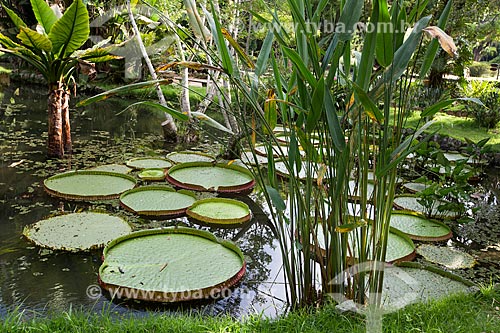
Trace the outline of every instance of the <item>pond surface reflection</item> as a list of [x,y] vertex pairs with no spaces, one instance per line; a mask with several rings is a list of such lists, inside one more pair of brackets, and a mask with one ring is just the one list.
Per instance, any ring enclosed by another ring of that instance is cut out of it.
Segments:
[[[240,229],[220,229],[197,226],[186,218],[169,221],[144,220],[120,209],[117,200],[104,202],[78,203],[63,201],[49,197],[43,190],[41,183],[48,176],[71,169],[81,169],[109,163],[123,163],[132,157],[151,156],[164,156],[169,152],[187,149],[183,146],[164,146],[161,139],[161,127],[162,115],[146,111],[139,112],[131,110],[117,115],[130,101],[117,99],[101,102],[83,110],[71,110],[74,153],[70,159],[58,161],[46,159],[46,92],[42,89],[24,85],[7,87],[0,95],[0,316],[16,308],[42,314],[74,308],[98,313],[106,308],[118,313],[146,314],[148,309],[172,313],[183,311],[214,315],[224,313],[237,317],[253,313],[262,313],[266,316],[273,317],[282,312],[285,299],[278,244],[268,226],[267,216],[253,200],[259,201],[258,196],[242,198],[252,207],[254,217],[251,223]],[[74,212],[95,209],[102,209],[127,219],[138,229],[182,224],[210,231],[222,238],[234,240],[247,257],[247,273],[240,285],[234,289],[230,297],[213,302],[185,305],[179,307],[113,302],[107,297],[96,293],[97,274],[101,261],[99,251],[81,254],[71,254],[46,250],[35,247],[22,237],[22,228],[45,217],[62,212]],[[205,139],[205,148],[217,152],[218,147]]]

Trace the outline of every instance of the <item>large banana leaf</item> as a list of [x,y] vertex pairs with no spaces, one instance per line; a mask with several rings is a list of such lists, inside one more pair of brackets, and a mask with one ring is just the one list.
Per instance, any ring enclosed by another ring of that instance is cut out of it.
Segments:
[[44,29],[47,34],[50,33],[53,26],[58,19],[56,15],[53,11],[45,1],[46,0],[31,0],[32,9],[36,18],[39,23]]
[[88,39],[90,30],[89,25],[89,19],[88,12],[85,5],[83,4],[82,0],[75,0],[70,7],[66,10],[64,14],[53,26],[49,34],[49,38],[52,42],[53,46],[52,51],[61,57],[65,57],[81,47]]
[[50,40],[46,36],[26,27],[21,27],[20,31],[17,37],[24,45],[30,48],[37,50],[42,50],[46,52],[50,52],[52,48],[52,44]]

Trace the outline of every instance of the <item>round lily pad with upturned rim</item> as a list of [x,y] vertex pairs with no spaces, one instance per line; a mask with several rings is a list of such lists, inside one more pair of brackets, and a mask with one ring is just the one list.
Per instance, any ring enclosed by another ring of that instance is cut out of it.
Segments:
[[392,227],[402,232],[412,239],[422,241],[442,241],[450,239],[453,235],[449,227],[443,223],[438,221],[428,219],[417,213],[406,211],[393,211],[391,215],[391,227]]
[[70,200],[77,200],[82,201],[105,200],[118,198],[122,192],[136,187],[136,181],[134,177],[127,175],[118,173],[102,171],[83,170],[81,171],[72,171],[59,174],[48,178],[44,180],[44,187],[46,192],[52,196]]
[[156,169],[143,169],[137,176],[143,180],[152,181],[161,181],[165,179],[164,170],[159,168],[154,168]]
[[411,183],[406,183],[402,184],[402,187],[406,190],[411,193],[415,193],[420,192],[426,189],[430,185],[422,183],[410,182]]
[[118,173],[127,174],[131,172],[133,169],[123,164],[105,164],[107,165],[102,165],[94,167],[88,169],[86,170],[99,171],[115,172]]
[[183,215],[188,207],[190,207],[196,200],[194,193],[184,190],[176,191],[172,188],[167,186],[158,186],[153,185],[140,187],[124,192],[120,197],[120,204],[126,209],[141,215],[159,217],[173,217]]
[[216,160],[213,156],[199,152],[189,151],[182,151],[180,152],[172,152],[167,155],[167,158],[171,161],[177,164],[181,163],[194,162],[212,162]]
[[224,295],[225,291],[237,284],[245,274],[246,266],[244,256],[240,249],[231,242],[220,240],[209,232],[188,228],[167,228],[165,229],[153,229],[140,231],[115,239],[106,246],[103,252],[103,262],[99,269],[99,283],[114,296],[120,298],[131,298],[148,301],[167,302],[175,302],[211,298]]
[[[401,195],[403,196],[398,196],[394,198],[394,205],[397,209],[411,211],[419,213],[425,215],[426,208],[417,201],[419,197],[408,195]],[[446,212],[448,211],[441,212],[436,208],[440,205],[446,203],[443,201],[436,201],[433,206],[431,212],[430,216],[435,218],[448,219],[454,219],[458,217],[457,213],[451,212]]]
[[156,168],[167,169],[171,167],[172,163],[166,159],[162,158],[148,157],[143,157],[141,158],[134,158],[126,162],[126,165],[132,168],[141,170],[144,169],[151,169]]
[[473,267],[476,263],[475,259],[469,254],[449,247],[443,246],[437,246],[430,244],[422,244],[416,250],[418,254],[424,257],[427,261],[445,266],[446,268],[453,269],[458,269],[469,268]]
[[239,225],[250,220],[252,216],[250,209],[246,203],[237,200],[225,198],[209,198],[205,199],[199,200],[186,210],[186,214],[195,219],[209,224],[230,225]]
[[[392,263],[395,262],[410,261],[414,259],[416,255],[415,250],[415,246],[412,240],[406,235],[400,231],[394,228],[390,228],[387,246],[386,258],[386,262]],[[324,257],[326,253],[325,248],[325,241],[324,231],[321,225],[318,225],[316,232],[316,236],[318,241],[318,245],[320,252]],[[358,229],[355,229],[349,233],[348,241],[351,248],[354,248],[354,233]],[[371,228],[368,228],[368,233],[370,233]],[[369,234],[367,238],[371,238]]]
[[126,221],[118,217],[102,213],[90,212],[66,214],[52,217],[37,222],[24,228],[23,235],[29,240],[38,246],[55,250],[60,250],[74,252],[87,251],[104,247],[109,242],[114,239],[132,232],[132,229]]
[[190,162],[176,165],[169,169],[166,174],[166,180],[175,186],[189,190],[202,191],[209,191],[225,193],[244,193],[249,192],[253,189],[255,182],[253,176],[249,170],[241,166],[222,164],[215,164],[204,162]]

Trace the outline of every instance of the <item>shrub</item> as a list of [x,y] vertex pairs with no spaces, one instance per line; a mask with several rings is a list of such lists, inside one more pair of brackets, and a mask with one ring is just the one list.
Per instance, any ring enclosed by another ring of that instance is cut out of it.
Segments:
[[466,97],[477,98],[485,105],[476,104],[478,103],[469,102],[466,106],[468,113],[473,116],[479,125],[479,126],[489,128],[494,128],[500,120],[500,90],[494,83],[486,81],[472,81],[463,88],[463,92]]
[[483,62],[474,62],[473,64],[469,66],[470,76],[473,77],[491,76],[490,65],[489,63]]

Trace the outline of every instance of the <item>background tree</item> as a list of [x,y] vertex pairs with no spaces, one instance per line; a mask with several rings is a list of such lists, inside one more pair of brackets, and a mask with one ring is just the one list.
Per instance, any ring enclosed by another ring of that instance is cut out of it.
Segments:
[[75,0],[67,9],[62,16],[57,15],[58,11],[53,9],[43,0],[31,0],[31,5],[38,24],[35,30],[31,28],[11,9],[4,7],[18,31],[15,41],[0,33],[1,51],[23,59],[43,75],[48,85],[48,156],[61,158],[67,153],[71,153],[72,146],[70,126],[69,103],[70,97],[69,86],[79,62],[94,62],[105,61],[116,58],[108,54],[106,50],[98,47],[82,51],[78,49],[87,41],[89,34],[89,17],[86,7],[81,0]]

